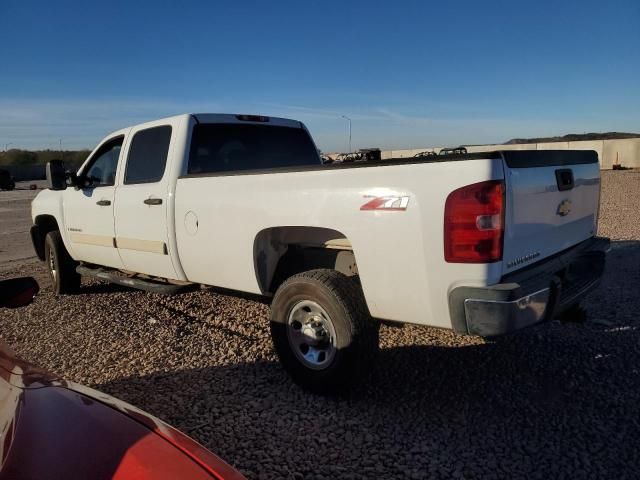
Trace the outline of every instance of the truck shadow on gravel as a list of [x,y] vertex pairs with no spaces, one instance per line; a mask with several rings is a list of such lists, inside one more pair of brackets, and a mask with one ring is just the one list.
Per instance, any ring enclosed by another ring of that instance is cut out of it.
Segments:
[[129,287],[110,283],[106,283],[92,279],[88,281],[84,280],[79,290],[73,295],[95,295],[110,294],[124,292],[131,292],[136,290]]
[[[366,478],[380,477],[481,478],[637,477],[640,466],[640,321],[636,313],[640,307],[640,242],[615,242],[602,286],[588,298],[589,320],[583,325],[555,321],[492,342],[466,346],[444,345],[399,346],[383,349],[370,376],[345,398],[326,398],[306,393],[293,385],[277,363],[265,361],[160,373],[147,376],[125,378],[96,387],[143,408],[183,430],[254,478],[305,478],[311,476]],[[381,335],[391,335],[391,330],[384,328]]]

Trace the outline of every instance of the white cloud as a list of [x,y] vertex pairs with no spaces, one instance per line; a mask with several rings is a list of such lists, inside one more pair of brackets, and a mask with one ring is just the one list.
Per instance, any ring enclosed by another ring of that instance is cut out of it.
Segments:
[[72,149],[79,148],[91,148],[103,137],[110,132],[127,126],[154,119],[191,111],[219,111],[221,107],[212,103],[176,102],[128,99],[100,99],[96,100],[62,99],[25,100],[0,98],[0,144],[11,143],[13,148],[59,148],[59,140],[62,139],[64,148]]
[[252,113],[293,118],[303,121],[309,128],[318,146],[325,151],[345,151],[348,147],[348,123],[340,116],[347,115],[352,119],[353,135],[353,148],[378,147],[384,149],[421,148],[467,144],[497,143],[516,137],[556,135],[574,132],[612,130],[618,127],[611,125],[605,126],[592,122],[569,123],[559,119],[504,118],[495,112],[483,117],[477,112],[449,110],[445,116],[415,114],[418,108],[411,109],[411,114],[407,113],[407,108],[390,105],[379,105],[366,108],[345,105],[323,108],[275,103],[228,103],[115,98],[97,99],[18,99],[0,98],[0,149],[8,142],[14,148],[59,148],[59,138],[66,149],[91,148],[109,132],[142,122],[185,112],[227,112]]

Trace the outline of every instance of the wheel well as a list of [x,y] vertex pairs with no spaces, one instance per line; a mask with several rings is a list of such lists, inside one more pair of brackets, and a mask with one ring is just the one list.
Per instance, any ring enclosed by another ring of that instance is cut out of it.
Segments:
[[263,294],[273,294],[282,282],[291,276],[301,272],[319,268],[327,268],[336,270],[349,276],[357,275],[358,271],[353,250],[349,239],[339,231],[318,227],[305,227],[289,226],[268,228],[259,232],[254,241],[254,264],[258,282]]
[[59,229],[56,219],[50,215],[38,215],[35,220],[35,224],[36,228],[32,229],[32,239],[38,258],[45,261],[45,243],[46,235],[50,232]]

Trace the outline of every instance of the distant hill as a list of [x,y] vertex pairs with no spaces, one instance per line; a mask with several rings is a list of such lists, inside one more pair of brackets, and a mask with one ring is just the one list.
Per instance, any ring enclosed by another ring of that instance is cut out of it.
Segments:
[[624,139],[629,138],[636,138],[640,137],[640,134],[636,133],[610,132],[605,133],[596,133],[574,134],[569,134],[562,136],[534,138],[521,138],[511,139],[503,144],[517,144],[536,143],[559,142],[594,140]]
[[0,152],[0,166],[37,165],[44,165],[49,161],[55,159],[63,159],[68,167],[78,167],[88,156],[91,150],[84,150],[74,151],[68,150],[63,152],[51,150],[39,150],[35,151],[16,149]]

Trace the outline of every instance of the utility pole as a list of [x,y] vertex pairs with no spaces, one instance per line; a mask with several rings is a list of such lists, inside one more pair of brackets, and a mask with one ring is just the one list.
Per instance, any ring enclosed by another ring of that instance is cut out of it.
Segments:
[[62,138],[59,139],[60,152],[61,156],[61,160],[64,160],[64,154],[62,144]]
[[5,152],[8,152],[8,147],[13,144],[11,143],[5,143]]
[[345,119],[349,122],[349,153],[353,152],[352,151],[351,145],[352,135],[352,122],[351,118],[350,118],[345,115],[340,116]]

